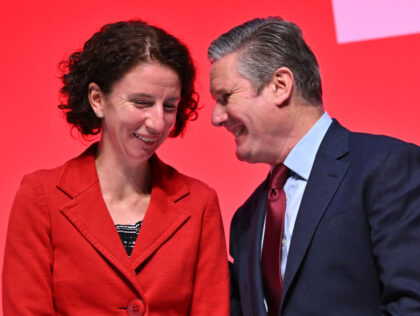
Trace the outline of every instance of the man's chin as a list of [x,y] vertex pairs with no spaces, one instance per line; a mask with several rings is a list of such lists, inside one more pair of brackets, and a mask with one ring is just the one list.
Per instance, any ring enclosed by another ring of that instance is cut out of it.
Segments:
[[238,160],[243,161],[249,163],[259,163],[255,159],[251,153],[252,152],[242,152],[238,150],[236,150],[236,158],[237,156]]

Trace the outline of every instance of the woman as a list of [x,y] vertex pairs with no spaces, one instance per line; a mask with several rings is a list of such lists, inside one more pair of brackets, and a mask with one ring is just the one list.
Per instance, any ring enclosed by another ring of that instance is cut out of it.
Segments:
[[10,215],[3,271],[3,299],[4,315],[166,315],[228,315],[228,271],[223,230],[217,198],[215,191],[201,182],[181,174],[158,159],[154,152],[168,136],[174,137],[183,132],[187,120],[196,116],[197,103],[194,90],[195,69],[187,48],[175,38],[164,31],[140,21],[129,21],[106,25],[85,43],[83,50],[71,55],[64,70],[62,93],[66,101],[59,107],[65,110],[68,121],[84,135],[101,133],[101,139],[81,155],[52,170],[40,170],[23,178]]

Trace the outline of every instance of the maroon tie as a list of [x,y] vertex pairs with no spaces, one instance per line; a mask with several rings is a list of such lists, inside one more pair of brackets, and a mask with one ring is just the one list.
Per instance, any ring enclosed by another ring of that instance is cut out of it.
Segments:
[[268,307],[268,316],[278,316],[283,285],[280,266],[281,260],[281,243],[283,232],[285,210],[286,208],[286,196],[283,188],[287,178],[288,172],[288,168],[282,164],[274,168],[271,173],[267,201],[266,219],[264,240],[262,256],[262,270],[265,296]]

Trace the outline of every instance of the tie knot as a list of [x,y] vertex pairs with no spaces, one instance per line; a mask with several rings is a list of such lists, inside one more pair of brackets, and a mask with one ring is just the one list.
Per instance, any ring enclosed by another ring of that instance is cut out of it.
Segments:
[[283,188],[285,183],[287,179],[289,170],[285,165],[281,164],[282,165],[275,166],[272,170],[270,178],[270,184],[269,188],[272,189],[279,189]]

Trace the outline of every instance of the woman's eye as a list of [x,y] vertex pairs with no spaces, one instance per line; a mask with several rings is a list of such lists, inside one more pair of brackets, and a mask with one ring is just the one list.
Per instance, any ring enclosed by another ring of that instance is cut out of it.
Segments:
[[132,102],[138,107],[140,107],[140,108],[153,106],[154,103],[149,101],[136,100]]
[[[153,107],[155,104],[156,103],[152,101],[140,100],[134,100],[133,103],[137,108],[146,108]],[[176,112],[177,108],[177,105],[175,104],[167,103],[169,104],[164,103],[163,105],[163,109],[164,111],[169,113],[174,112]]]
[[177,106],[176,105],[168,104],[164,104],[164,110],[167,112],[175,112],[177,110]]

